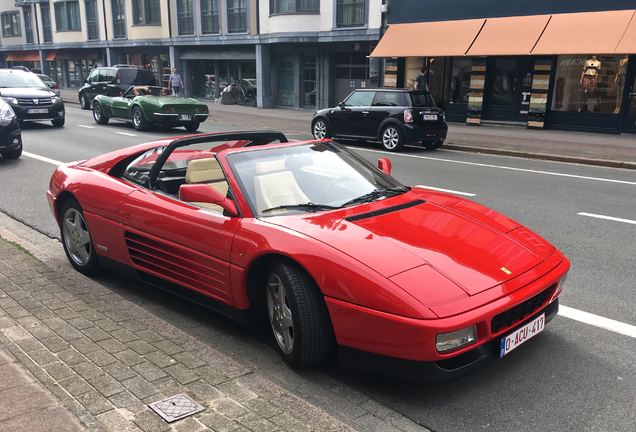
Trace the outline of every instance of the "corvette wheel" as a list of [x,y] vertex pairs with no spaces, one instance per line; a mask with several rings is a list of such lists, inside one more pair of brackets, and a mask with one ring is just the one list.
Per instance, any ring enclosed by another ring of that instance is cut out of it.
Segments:
[[391,151],[398,151],[402,149],[404,145],[402,135],[400,130],[396,126],[389,125],[384,128],[382,134],[382,143],[385,149]]
[[80,97],[80,105],[83,110],[88,110],[90,109],[90,105],[88,99],[85,94],[82,94]]
[[69,199],[63,205],[61,211],[61,236],[64,250],[70,262],[75,269],[82,273],[89,275],[93,275],[99,270],[99,266],[87,224],[84,218],[82,210],[78,203],[73,199]]
[[103,107],[98,103],[94,103],[93,110],[93,115],[94,121],[98,124],[102,125],[107,124],[109,120],[108,116],[104,113]]
[[322,139],[331,137],[331,133],[327,124],[325,120],[321,119],[318,119],[313,122],[312,127],[312,133],[315,139]]
[[194,121],[189,123],[184,126],[187,131],[191,132],[195,132],[199,129],[200,123],[196,121]]
[[132,113],[132,117],[133,125],[136,130],[141,131],[145,130],[148,128],[148,124],[140,107],[137,106],[133,108]]
[[302,368],[319,364],[327,360],[331,353],[334,343],[333,332],[327,310],[319,290],[306,274],[293,265],[283,262],[279,262],[273,266],[266,280],[266,295],[267,311],[277,348],[284,361],[293,367]]

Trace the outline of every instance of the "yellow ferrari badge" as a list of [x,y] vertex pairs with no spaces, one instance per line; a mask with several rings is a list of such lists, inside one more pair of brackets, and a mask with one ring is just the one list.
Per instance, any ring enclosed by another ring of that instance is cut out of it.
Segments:
[[511,275],[513,273],[510,270],[505,267],[500,267],[500,270],[507,274],[507,275]]

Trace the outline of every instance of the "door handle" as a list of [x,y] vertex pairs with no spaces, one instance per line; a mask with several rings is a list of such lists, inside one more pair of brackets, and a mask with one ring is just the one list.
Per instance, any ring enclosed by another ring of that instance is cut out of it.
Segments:
[[370,114],[370,111],[362,111],[363,116],[364,115],[366,115]]

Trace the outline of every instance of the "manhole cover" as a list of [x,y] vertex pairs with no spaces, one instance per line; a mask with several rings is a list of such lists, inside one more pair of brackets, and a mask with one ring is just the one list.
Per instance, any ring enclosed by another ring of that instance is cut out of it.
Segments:
[[149,404],[150,408],[152,409],[163,418],[166,422],[170,423],[194,414],[203,410],[205,408],[184,394],[180,394]]

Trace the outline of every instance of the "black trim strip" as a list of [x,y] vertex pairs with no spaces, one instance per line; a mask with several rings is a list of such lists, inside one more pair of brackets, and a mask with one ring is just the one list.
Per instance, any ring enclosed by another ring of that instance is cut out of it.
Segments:
[[417,199],[410,202],[381,209],[369,212],[353,215],[345,218],[346,221],[352,222],[364,219],[382,215],[393,212],[416,206],[420,204],[427,202],[421,199]]

